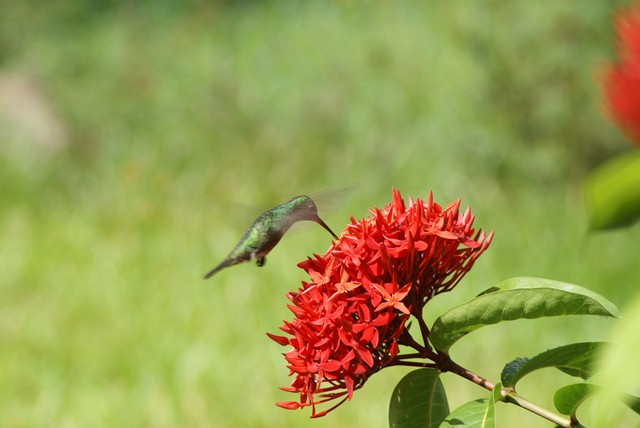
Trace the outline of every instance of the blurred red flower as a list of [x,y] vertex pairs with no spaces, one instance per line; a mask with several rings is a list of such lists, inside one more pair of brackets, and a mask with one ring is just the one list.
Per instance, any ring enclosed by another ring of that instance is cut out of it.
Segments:
[[[405,204],[398,190],[393,190],[393,202],[382,209],[370,209],[371,217],[357,221],[352,217],[351,222],[323,256],[317,255],[297,265],[310,274],[311,282],[303,282],[302,288],[287,295],[293,304],[288,305],[295,318],[280,327],[289,337],[267,334],[280,345],[293,347],[285,355],[291,375],[295,376],[291,386],[281,389],[299,394],[299,400],[276,404],[291,410],[311,405],[313,418],[322,416],[353,396],[353,391],[363,386],[370,376],[393,361],[400,351],[399,346],[412,343],[405,325],[410,316],[421,319],[423,306],[436,294],[451,290],[460,280],[490,243],[493,233],[475,232],[472,226],[474,218],[468,209],[459,216],[459,199],[444,208],[433,202],[431,192],[427,202],[420,199]],[[316,405],[337,399],[341,400],[329,409],[317,412]]]
[[618,40],[617,47],[618,59],[617,63],[609,65],[605,70],[602,82],[607,107],[613,119],[632,139],[636,144],[640,144],[640,3],[619,12],[614,22]]

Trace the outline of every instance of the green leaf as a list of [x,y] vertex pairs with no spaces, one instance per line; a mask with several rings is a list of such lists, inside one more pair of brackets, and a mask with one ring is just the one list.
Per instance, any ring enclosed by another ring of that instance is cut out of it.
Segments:
[[566,415],[571,415],[572,419],[575,419],[575,414],[578,407],[584,400],[597,391],[597,386],[587,383],[578,383],[574,384],[568,385],[557,390],[554,396],[554,405],[559,412]]
[[407,428],[418,427],[423,428],[438,427],[448,414],[449,410],[445,390],[439,378],[440,373],[437,369],[426,368],[413,371],[406,375],[398,384],[394,390],[391,399],[389,411],[389,426],[393,428]]
[[484,326],[505,321],[565,315],[587,315],[618,316],[619,312],[615,305],[597,293],[579,286],[546,279],[521,277],[506,280],[489,289],[470,301],[446,312],[435,321],[430,334],[430,341],[437,350],[445,352],[458,340],[467,334]]
[[[591,395],[602,390],[601,386],[591,383],[584,382],[565,386],[556,391],[554,395],[554,404],[559,412],[564,414],[571,415],[572,419],[575,419],[575,414],[579,406]],[[640,395],[633,393],[622,393],[619,397],[620,400],[636,413],[640,415]]]
[[523,371],[523,367],[525,367],[530,360],[529,358],[525,357],[518,357],[513,360],[504,366],[501,375],[501,380],[504,386],[508,388],[514,388],[516,383],[524,374],[519,374]]
[[636,150],[611,159],[590,174],[585,181],[585,202],[589,220],[589,224],[592,229],[606,229],[629,225],[640,217],[640,150]]
[[639,415],[640,415],[640,396],[637,394],[623,394],[622,399],[623,402],[632,410]]
[[495,427],[494,416],[494,398],[484,398],[471,401],[454,410],[450,415],[449,414],[439,428],[491,428]]
[[502,383],[507,387],[515,388],[516,383],[523,377],[531,372],[542,368],[551,367],[555,367],[564,372],[570,375],[586,379],[592,376],[596,369],[596,365],[601,359],[605,349],[603,342],[586,342],[567,345],[545,351],[531,358],[517,358],[506,365],[503,370],[501,376]]
[[503,396],[502,395],[503,383],[499,382],[494,385],[494,387],[492,391],[492,396],[494,403],[500,401],[505,401]]

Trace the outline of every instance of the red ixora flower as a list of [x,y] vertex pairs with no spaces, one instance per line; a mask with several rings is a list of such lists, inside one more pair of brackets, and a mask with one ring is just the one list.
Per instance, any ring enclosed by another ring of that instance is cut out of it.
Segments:
[[[398,190],[393,190],[393,201],[383,209],[372,209],[370,217],[357,221],[351,216],[351,222],[324,255],[316,255],[299,264],[312,278],[297,291],[286,294],[291,302],[288,306],[294,315],[294,319],[280,327],[289,337],[267,334],[280,345],[292,347],[284,355],[294,379],[290,387],[281,389],[299,394],[299,400],[277,403],[281,407],[292,409],[311,406],[313,418],[322,416],[352,397],[354,390],[361,388],[370,376],[393,361],[400,351],[399,346],[414,343],[405,326],[411,315],[421,320],[423,306],[437,294],[451,290],[460,280],[491,242],[493,233],[475,232],[472,226],[474,218],[469,209],[459,216],[459,200],[443,208],[432,200],[431,192],[427,201],[410,199],[406,205]],[[338,403],[326,410],[317,411],[316,405],[338,399]]]
[[621,10],[615,19],[614,24],[618,39],[617,49],[618,57],[617,63],[611,65],[606,68],[602,81],[603,90],[607,107],[613,119],[632,139],[636,144],[640,144],[640,3],[625,9]]

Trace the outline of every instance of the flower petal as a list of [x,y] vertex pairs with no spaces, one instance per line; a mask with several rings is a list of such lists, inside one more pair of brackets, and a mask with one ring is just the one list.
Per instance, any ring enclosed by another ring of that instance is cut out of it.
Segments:
[[266,333],[269,338],[270,338],[279,344],[283,346],[286,346],[290,344],[289,339],[283,336],[275,335],[270,333]]

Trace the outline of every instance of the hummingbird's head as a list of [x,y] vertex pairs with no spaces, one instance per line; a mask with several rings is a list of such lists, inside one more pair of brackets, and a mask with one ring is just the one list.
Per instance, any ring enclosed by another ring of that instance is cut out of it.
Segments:
[[333,237],[337,239],[337,236],[319,216],[317,211],[317,207],[314,201],[309,196],[301,195],[291,199],[292,211],[295,217],[299,220],[304,220],[313,221],[319,224],[329,232]]
[[319,218],[316,205],[314,201],[309,197],[305,195],[301,195],[295,197],[291,199],[290,203],[292,207],[292,211],[298,216],[300,220],[307,220],[316,221],[317,218]]

